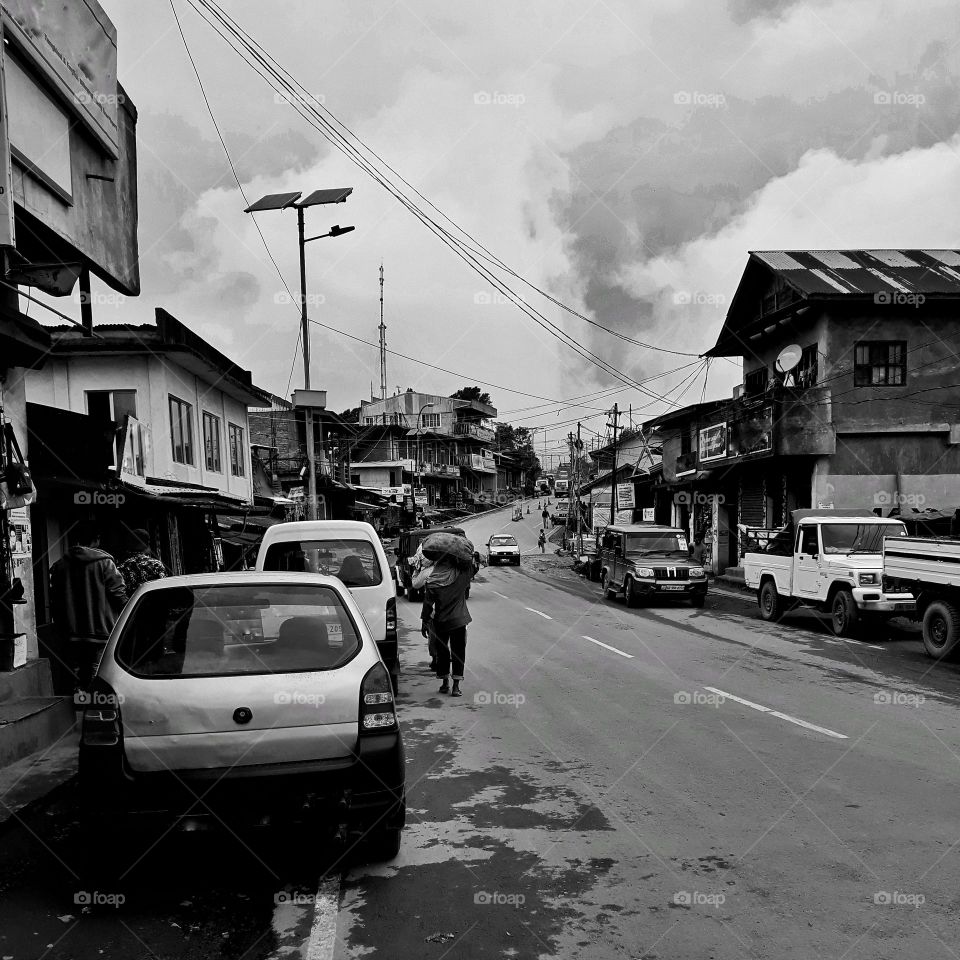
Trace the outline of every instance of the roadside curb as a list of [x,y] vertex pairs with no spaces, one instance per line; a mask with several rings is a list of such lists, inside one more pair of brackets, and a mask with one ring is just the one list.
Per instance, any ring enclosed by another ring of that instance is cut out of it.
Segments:
[[79,731],[73,726],[54,744],[5,767],[0,770],[0,833],[28,814],[51,804],[76,776],[78,759]]

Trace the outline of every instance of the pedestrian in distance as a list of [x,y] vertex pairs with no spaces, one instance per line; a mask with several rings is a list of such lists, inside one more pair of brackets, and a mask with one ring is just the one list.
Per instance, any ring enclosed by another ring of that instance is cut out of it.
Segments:
[[77,689],[88,691],[110,633],[127,599],[124,581],[111,555],[99,549],[100,535],[95,522],[88,520],[75,525],[71,535],[72,546],[51,568],[51,596],[53,620],[67,647],[67,657],[75,676]]
[[[421,614],[422,636],[434,642],[437,678],[442,681],[438,693],[462,697],[461,684],[464,678],[467,626],[472,620],[466,602],[472,575],[472,565],[461,568],[446,560],[434,563],[424,591],[424,600]],[[450,688],[451,672],[453,684]]]
[[538,545],[540,549],[541,554],[545,554],[545,546],[546,542],[545,531],[541,529],[538,540]]
[[168,573],[164,564],[151,553],[149,532],[139,527],[129,532],[127,538],[127,557],[118,567],[124,581],[127,597],[131,597],[141,584],[166,577]]
[[549,517],[549,512],[546,507],[544,507],[541,514],[542,520],[542,526],[545,530]]

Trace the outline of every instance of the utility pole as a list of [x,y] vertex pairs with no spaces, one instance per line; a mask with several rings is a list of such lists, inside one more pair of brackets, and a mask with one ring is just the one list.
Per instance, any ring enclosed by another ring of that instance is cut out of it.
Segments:
[[611,525],[616,524],[617,502],[616,475],[617,475],[617,440],[619,411],[618,404],[615,403],[611,414],[613,419],[612,428],[613,442],[612,446],[613,452],[613,462],[611,476]]
[[575,480],[576,502],[576,534],[578,554],[582,554],[583,550],[581,525],[582,519],[581,512],[581,489],[582,477],[581,460],[583,448],[583,444],[581,438],[581,422],[577,423],[577,438],[575,443],[576,457],[576,476]]
[[381,399],[385,400],[387,396],[386,391],[386,342],[385,335],[386,327],[384,321],[384,300],[383,296],[384,280],[384,272],[383,265],[381,262],[379,273],[380,295],[380,323],[379,327],[380,339],[380,361],[381,383]]

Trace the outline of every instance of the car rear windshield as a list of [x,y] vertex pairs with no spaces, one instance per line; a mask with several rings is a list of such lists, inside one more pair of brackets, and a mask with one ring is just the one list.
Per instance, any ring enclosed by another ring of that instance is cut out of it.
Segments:
[[896,523],[872,523],[868,524],[848,523],[826,523],[821,525],[821,535],[824,553],[829,554],[868,553],[882,554],[884,537],[905,536],[906,532],[904,525],[896,521]]
[[115,659],[127,671],[140,677],[159,678],[264,674],[333,670],[350,661],[362,645],[355,625],[335,590],[325,586],[264,584],[166,588],[148,592],[136,604],[117,643]]
[[380,585],[383,577],[375,547],[370,541],[359,539],[326,539],[322,540],[295,540],[275,542],[268,547],[263,569],[270,571],[308,572],[337,576],[347,587],[359,587]]

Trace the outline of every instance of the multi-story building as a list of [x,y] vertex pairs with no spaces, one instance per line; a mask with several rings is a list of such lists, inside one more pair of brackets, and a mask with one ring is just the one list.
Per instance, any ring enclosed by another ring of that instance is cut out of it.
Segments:
[[690,438],[683,466],[710,502],[716,569],[736,564],[740,552],[734,526],[777,526],[788,520],[789,510],[800,507],[859,508],[882,511],[953,510],[960,504],[960,409],[956,389],[956,359],[960,345],[960,250],[806,250],[751,253],[717,341],[708,356],[742,357],[744,376],[732,399],[685,422]]
[[498,413],[490,404],[416,392],[411,389],[386,399],[361,403],[360,431],[353,444],[351,459],[352,482],[362,487],[403,494],[411,490],[420,506],[448,506],[495,499],[497,491],[497,466],[492,451],[495,434],[490,422]]

